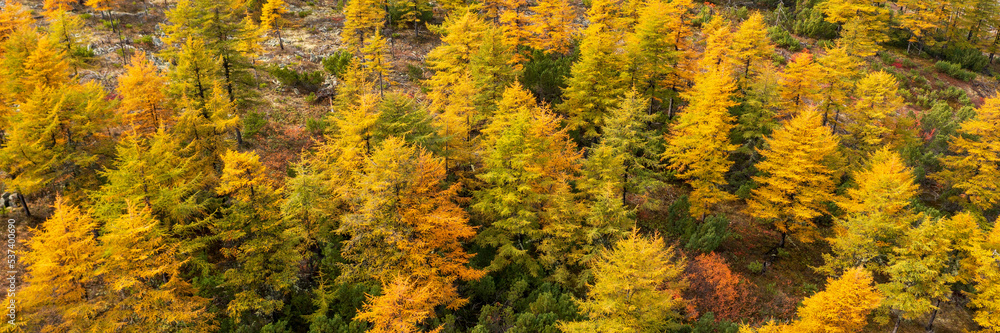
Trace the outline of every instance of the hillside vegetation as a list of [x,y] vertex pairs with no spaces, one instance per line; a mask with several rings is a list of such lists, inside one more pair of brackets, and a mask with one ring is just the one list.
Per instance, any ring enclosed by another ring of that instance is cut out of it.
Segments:
[[639,332],[1000,332],[1000,169],[1000,107],[994,58],[1000,46],[1000,4],[995,1],[833,0],[695,2],[691,0],[305,0],[28,0],[0,4],[0,209],[9,219],[8,317],[0,332],[466,332],[470,333]]

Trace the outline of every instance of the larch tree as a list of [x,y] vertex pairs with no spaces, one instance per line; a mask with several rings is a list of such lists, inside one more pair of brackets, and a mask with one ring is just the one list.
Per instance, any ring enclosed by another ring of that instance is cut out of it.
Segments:
[[68,11],[72,10],[72,4],[77,1],[69,0],[45,0],[43,3],[43,8],[46,12],[46,14],[59,11]]
[[665,23],[669,35],[669,43],[674,49],[669,65],[672,69],[658,83],[659,87],[670,90],[663,93],[667,100],[663,101],[663,97],[659,97],[660,104],[666,104],[668,120],[673,118],[675,101],[679,96],[679,92],[687,88],[695,76],[697,69],[697,52],[694,47],[692,26],[694,17],[692,12],[695,7],[694,1],[689,0],[669,1],[664,9],[668,18]]
[[535,14],[527,17],[527,25],[526,29],[528,34],[525,45],[548,54],[568,54],[574,38],[580,26],[574,22],[578,15],[576,8],[567,0],[540,0],[534,5],[528,9]]
[[[469,70],[472,81],[472,85],[475,89],[475,102],[476,114],[469,126],[470,130],[475,133],[480,132],[487,121],[495,113],[497,106],[496,101],[500,100],[506,88],[516,81],[522,72],[511,64],[510,60],[514,56],[515,46],[506,43],[499,28],[491,26],[481,34],[481,43],[469,61]],[[459,93],[457,97],[465,97],[463,93]]]
[[662,88],[663,82],[676,71],[676,66],[680,61],[681,53],[671,30],[683,27],[683,23],[676,24],[678,13],[673,9],[678,6],[676,2],[650,1],[641,11],[633,33],[628,36],[626,47],[627,68],[631,86],[641,91],[645,95],[661,101],[669,97],[665,94],[670,92]]
[[907,48],[907,54],[914,43],[918,43],[921,47],[925,46],[934,46],[935,42],[934,38],[927,38],[929,34],[943,27],[940,25],[947,22],[945,17],[949,14],[945,11],[946,6],[938,2],[931,3],[922,1],[908,0],[900,0],[896,2],[900,7],[898,10],[898,18],[900,27],[909,33]]
[[252,152],[242,153],[231,151],[222,156],[224,167],[216,193],[231,198],[232,204],[221,209],[221,214],[210,221],[209,249],[215,248],[226,260],[218,263],[216,269],[220,271],[223,281],[220,286],[227,289],[229,294],[224,312],[233,322],[249,327],[262,327],[270,318],[269,314],[281,311],[298,277],[298,264],[303,258],[301,243],[304,233],[301,227],[290,225],[286,219],[281,218],[279,208],[274,203],[279,201],[281,189],[273,186],[256,154]]
[[609,9],[595,4],[588,12],[588,19],[592,22],[586,29],[579,48],[579,59],[571,67],[570,75],[565,81],[567,86],[563,92],[563,103],[557,107],[562,114],[568,115],[567,126],[583,142],[594,142],[600,135],[600,129],[603,125],[604,118],[628,86],[620,74],[624,68],[624,55],[617,46],[624,36],[611,22],[615,22],[615,17],[608,13]]
[[673,247],[667,247],[659,236],[648,237],[640,235],[634,230],[630,236],[619,241],[613,248],[607,250],[591,264],[594,278],[585,299],[577,300],[578,307],[588,318],[581,321],[560,323],[559,328],[565,332],[653,332],[666,331],[679,327],[685,302],[680,296],[688,283],[683,277],[685,259],[674,252]]
[[780,88],[781,96],[785,103],[785,109],[788,114],[794,114],[818,102],[820,86],[818,81],[822,76],[822,67],[815,63],[811,54],[807,52],[802,52],[793,56],[790,62],[781,75],[781,86]]
[[806,298],[797,312],[799,319],[792,326],[794,332],[839,333],[860,332],[868,323],[868,316],[872,311],[880,306],[883,296],[874,286],[872,274],[862,268],[852,268],[836,279],[829,278],[824,290]]
[[755,69],[758,63],[769,61],[769,57],[773,52],[774,47],[767,35],[767,27],[762,16],[758,11],[749,16],[747,20],[740,24],[737,30],[732,36],[732,47],[734,59],[738,67],[743,69],[742,79],[740,79],[741,84],[750,77],[751,71]]
[[168,228],[175,224],[186,222],[190,217],[195,216],[202,207],[193,195],[199,190],[204,176],[192,171],[193,157],[184,158],[177,155],[181,150],[177,140],[169,133],[162,129],[147,139],[131,133],[119,140],[114,161],[107,169],[98,172],[106,181],[100,188],[90,193],[90,198],[93,203],[92,210],[99,221],[104,222],[126,213],[129,203],[147,208]]
[[[502,32],[504,42],[509,45],[525,45],[529,37],[530,32],[527,27],[529,23],[527,18],[528,0],[499,0],[502,9],[497,24]],[[519,52],[515,52],[514,57],[509,61],[513,64],[518,64],[525,59]]]
[[[366,333],[412,333],[423,332],[418,325],[434,315],[434,290],[427,286],[421,286],[411,279],[400,277],[382,284],[382,294],[378,296],[366,295],[367,300],[362,311],[357,314],[356,318],[372,323],[372,327],[368,329]],[[425,332],[430,333],[441,332],[442,326]]]
[[350,262],[343,266],[342,278],[353,281],[371,279],[388,282],[398,278],[411,279],[420,288],[426,288],[429,293],[427,309],[441,304],[455,310],[467,301],[460,297],[454,283],[459,280],[474,280],[484,275],[482,271],[468,267],[468,260],[473,256],[463,251],[462,241],[475,237],[475,229],[467,224],[468,216],[455,202],[459,185],[446,187],[442,184],[446,175],[442,160],[404,143],[400,138],[387,138],[366,160],[364,165],[350,187],[347,200],[351,210],[343,216],[337,232],[349,237],[342,244],[342,256]]
[[234,112],[234,103],[230,102],[221,84],[216,81],[207,94],[208,99],[207,103],[200,103],[187,96],[181,98],[177,106],[177,117],[174,125],[169,132],[178,142],[180,149],[177,155],[183,158],[191,158],[190,165],[192,172],[201,173],[204,177],[202,185],[208,188],[214,187],[218,183],[219,171],[224,167],[220,157],[229,149],[234,148],[235,144],[229,135],[238,125],[240,119]]
[[956,285],[972,282],[975,262],[975,249],[981,245],[985,237],[973,215],[966,211],[949,218],[927,218],[920,225],[908,230],[900,247],[897,247],[886,271],[890,277],[888,282],[879,285],[879,289],[885,294],[886,298],[883,304],[892,310],[897,316],[896,326],[902,320],[915,320],[929,315],[926,331],[933,331],[933,325],[941,303],[950,299],[953,289]]
[[840,37],[836,42],[838,47],[843,47],[850,55],[861,58],[871,57],[881,50],[879,44],[888,41],[888,36],[884,31],[888,29],[885,24],[878,21],[863,21],[860,19],[855,19],[849,21],[842,26]]
[[431,3],[426,0],[397,0],[389,3],[390,5],[403,10],[399,18],[396,22],[391,22],[402,28],[409,24],[413,26],[415,37],[419,36],[419,25],[422,21],[425,25],[429,22],[423,22],[422,13],[431,11]]
[[210,53],[205,47],[205,41],[196,36],[187,40],[177,56],[177,64],[172,67],[168,75],[169,83],[167,90],[172,98],[186,97],[191,99],[201,108],[211,97],[211,90],[218,80],[216,76],[219,64],[213,60]]
[[[581,169],[581,177],[577,184],[577,188],[585,195],[585,205],[587,209],[581,226],[588,230],[586,242],[582,244],[583,248],[573,260],[588,262],[597,256],[605,248],[619,239],[624,237],[629,229],[635,227],[635,209],[627,205],[623,195],[627,188],[625,182],[627,178],[625,163],[626,156],[620,151],[605,143],[601,143],[589,149],[588,156]],[[584,282],[588,279],[584,278],[578,282]]]
[[949,148],[949,153],[941,158],[944,169],[938,173],[934,177],[962,191],[963,195],[954,199],[967,203],[970,207],[980,211],[992,210],[1000,201],[1000,192],[995,185],[1000,176],[1000,153],[995,148],[1000,142],[1000,134],[997,130],[1000,126],[1000,97],[992,97],[986,99],[973,118],[962,123],[958,131],[959,135],[953,136]]
[[896,112],[903,107],[904,101],[898,92],[898,83],[892,75],[883,71],[870,73],[858,82],[854,94],[856,99],[849,113],[850,121],[845,125],[846,135],[842,141],[851,153],[848,159],[853,163],[858,163],[863,155],[873,152],[887,143],[891,145],[890,134],[890,127],[896,116]]
[[135,132],[146,135],[154,133],[160,128],[172,125],[173,119],[173,109],[168,107],[164,93],[165,86],[167,78],[148,60],[145,53],[139,53],[134,55],[130,64],[125,66],[126,73],[118,77],[118,92],[122,97],[118,107],[118,116],[124,123],[129,125]]
[[389,73],[389,66],[387,58],[386,41],[382,36],[382,30],[376,29],[375,33],[366,40],[362,52],[363,65],[366,72],[375,77],[380,97],[384,95],[385,84],[384,77]]
[[[27,251],[21,256],[26,268],[23,287],[17,294],[35,295],[18,300],[18,307],[24,311],[23,324],[46,331],[68,331],[74,327],[86,327],[89,323],[90,314],[94,309],[93,301],[98,297],[93,291],[98,284],[99,279],[94,273],[101,256],[99,245],[92,235],[97,226],[96,222],[84,211],[61,198],[57,198],[54,207],[54,213],[37,229],[33,230],[33,235],[26,245],[32,251]],[[22,314],[18,312],[18,318],[22,318]]]
[[558,243],[571,238],[574,225],[570,218],[575,212],[569,183],[577,177],[581,154],[565,132],[558,129],[558,118],[543,107],[538,106],[530,93],[515,83],[505,92],[493,121],[484,131],[484,138],[481,143],[483,168],[477,176],[482,182],[482,188],[476,192],[472,209],[491,221],[488,227],[481,229],[476,241],[482,245],[496,247],[498,252],[487,269],[495,271],[516,263],[536,276],[545,265],[560,261],[559,253],[573,249],[561,247]]
[[702,29],[704,36],[704,49],[698,62],[699,69],[708,70],[722,66],[731,66],[734,61],[733,54],[733,33],[731,24],[721,16],[714,16]]
[[235,46],[235,50],[244,57],[249,58],[252,63],[263,50],[262,44],[262,39],[259,33],[261,30],[259,25],[253,20],[252,16],[247,13],[242,20],[242,33],[239,37]]
[[281,28],[284,23],[281,15],[287,12],[286,3],[282,0],[267,0],[261,10],[261,16],[259,29],[263,32],[268,32],[274,30],[278,39],[280,49],[284,51],[283,42],[281,36]]
[[[260,30],[249,30],[241,17],[247,13],[246,4],[241,0],[195,0],[194,8],[191,13],[182,12],[178,15],[192,15],[189,29],[193,35],[188,38],[199,38],[205,43],[204,48],[209,55],[216,60],[218,71],[214,73],[216,78],[222,81],[230,102],[234,102],[241,107],[249,107],[248,100],[253,98],[256,94],[257,82],[251,74],[252,66],[249,59],[240,50],[242,43],[258,40],[261,34]],[[239,131],[234,131],[237,137],[237,141],[242,141]],[[274,24],[280,24],[280,18],[276,18]],[[176,45],[187,45],[182,42]]]
[[753,179],[759,186],[752,190],[752,197],[748,200],[747,208],[754,217],[771,221],[782,236],[779,247],[784,246],[786,234],[806,242],[810,242],[818,237],[816,227],[812,220],[827,212],[825,204],[835,198],[832,172],[827,165],[829,159],[837,150],[837,140],[827,128],[822,126],[819,114],[813,111],[805,111],[785,123],[784,127],[774,132],[773,136],[765,141],[766,150],[760,153],[764,160],[755,164],[761,174]]
[[819,108],[823,113],[823,124],[831,127],[837,133],[837,124],[840,124],[840,114],[848,109],[850,101],[849,97],[854,87],[855,78],[861,64],[857,59],[847,53],[846,49],[842,47],[827,49],[825,55],[816,59],[822,75],[818,77],[819,90]]
[[7,171],[10,180],[7,185],[23,195],[30,195],[45,189],[52,189],[75,201],[82,198],[84,191],[98,182],[93,172],[103,156],[112,146],[107,134],[107,126],[114,116],[102,86],[95,82],[84,84],[67,84],[55,87],[44,86],[36,88],[23,104],[18,105],[18,111],[8,116],[6,120],[10,125],[6,130],[6,144],[0,150],[0,167]]
[[187,259],[183,256],[191,254],[178,251],[179,244],[166,236],[167,232],[151,214],[149,208],[140,208],[138,204],[130,204],[125,213],[104,226],[105,232],[100,238],[103,255],[96,273],[100,274],[107,289],[91,328],[95,331],[133,330],[138,331],[153,331],[168,327],[180,330],[201,331],[215,329],[214,315],[208,311],[209,300],[197,295],[197,290],[182,277],[181,267]]
[[22,91],[29,94],[40,88],[57,88],[65,84],[70,82],[68,69],[69,65],[65,57],[66,54],[47,38],[39,38],[35,47],[31,49],[29,54],[23,63],[23,77],[19,78]]
[[734,172],[730,174],[730,180],[737,184],[745,191],[749,189],[751,178],[758,172],[754,166],[759,160],[759,154],[763,149],[766,138],[770,136],[772,132],[781,127],[780,120],[789,120],[796,114],[783,112],[783,104],[787,101],[781,97],[781,87],[780,76],[775,67],[768,65],[761,68],[753,80],[742,90],[742,96],[735,97],[739,104],[732,108],[730,112],[737,117],[735,126],[730,133],[730,137],[733,143],[740,145],[734,152]]
[[725,191],[722,187],[726,182],[724,175],[733,163],[727,157],[737,147],[730,143],[728,136],[734,125],[734,120],[727,109],[737,104],[734,99],[735,85],[727,69],[723,67],[712,70],[697,79],[693,88],[681,96],[690,103],[681,113],[677,122],[673,124],[666,138],[667,144],[662,157],[667,161],[668,169],[675,172],[675,176],[686,181],[693,189],[691,196],[693,214],[704,216],[716,204],[734,199],[733,195]]
[[34,21],[32,18],[29,8],[16,1],[9,1],[0,10],[0,41],[5,40],[17,30],[27,26]]
[[891,11],[880,3],[862,0],[832,0],[819,3],[816,7],[825,14],[824,20],[831,23],[836,24],[840,27],[840,37],[837,41],[838,45],[846,48],[849,54],[859,57],[867,57],[875,54],[879,49],[878,43],[889,40],[886,32],[888,28],[886,22],[890,21]]
[[663,171],[658,157],[663,153],[664,140],[662,135],[655,130],[650,128],[655,116],[647,113],[650,100],[642,96],[635,89],[625,93],[618,106],[610,111],[601,143],[609,147],[615,155],[620,156],[624,170],[620,176],[623,186],[621,194],[622,206],[629,206],[626,196],[630,193],[638,197],[639,201],[649,205],[655,205],[656,201],[650,194],[661,188],[665,185],[659,175]]
[[[496,32],[473,11],[466,10],[462,12],[452,12],[442,26],[442,43],[427,55],[428,67],[435,71],[432,77],[425,82],[429,89],[428,96],[431,112],[441,115],[437,119],[438,127],[446,141],[445,145],[446,169],[461,169],[473,162],[473,131],[476,126],[487,118],[477,112],[475,101],[479,90],[474,81],[471,73],[472,61],[484,41],[484,34]],[[488,38],[500,38],[495,35]]]
[[986,235],[984,243],[975,251],[976,266],[974,280],[975,290],[970,296],[970,304],[977,310],[973,318],[979,325],[986,329],[993,330],[1000,329],[1000,253],[1000,228],[995,227]]
[[347,5],[344,9],[345,20],[343,29],[341,32],[341,38],[351,51],[358,54],[365,44],[365,38],[373,33],[384,25],[384,19],[385,13],[381,1],[371,0],[348,0]]
[[74,75],[77,74],[77,70],[84,65],[84,59],[73,51],[78,47],[84,43],[83,28],[83,22],[80,17],[62,9],[55,10],[46,12],[45,15],[49,22],[48,31],[48,37],[65,52],[69,62],[74,71]]
[[871,155],[865,168],[854,173],[853,177],[857,186],[847,190],[847,196],[839,205],[848,215],[836,220],[836,236],[829,240],[832,248],[832,254],[824,255],[826,263],[822,269],[832,276],[853,267],[864,266],[875,274],[884,274],[895,248],[899,246],[911,224],[920,219],[909,206],[912,199],[916,196],[918,188],[911,169],[907,167],[897,153],[884,148]]
[[196,35],[200,12],[193,0],[179,0],[172,9],[164,11],[166,21],[161,28],[165,35],[163,39],[164,47],[160,54],[165,58],[176,59],[177,55],[188,40]]

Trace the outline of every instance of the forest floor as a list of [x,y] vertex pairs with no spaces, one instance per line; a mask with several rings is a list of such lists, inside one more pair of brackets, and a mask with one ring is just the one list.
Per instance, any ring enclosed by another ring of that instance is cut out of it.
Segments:
[[[733,270],[743,275],[755,285],[754,294],[758,301],[755,317],[760,322],[770,318],[791,319],[802,299],[820,290],[826,282],[824,276],[813,269],[823,264],[822,254],[830,252],[828,245],[823,240],[807,243],[791,240],[762,272],[754,267],[770,259],[765,254],[779,242],[779,235],[743,213],[742,204],[733,204],[723,209],[731,222],[731,229],[737,236],[724,243],[717,251],[725,257]],[[321,132],[308,129],[308,121],[322,118],[331,111],[330,100],[339,83],[332,75],[324,75],[326,80],[313,98],[303,92],[283,86],[263,69],[253,72],[260,80],[259,99],[248,109],[239,111],[245,115],[254,115],[264,126],[245,138],[251,148],[261,156],[269,172],[280,179],[309,147],[323,138]],[[273,34],[268,36],[262,53],[256,61],[268,65],[283,65],[298,71],[323,71],[322,60],[342,47],[339,35],[345,16],[331,2],[318,4],[311,1],[287,0],[289,12],[285,16],[289,23],[282,29],[284,49],[280,49]],[[438,37],[422,26],[418,35],[412,28],[392,30],[391,55],[392,70],[388,78],[392,89],[416,96],[422,95],[419,82],[430,75],[424,65],[424,56],[440,42]],[[90,13],[84,19],[91,48],[97,56],[87,67],[79,69],[80,80],[99,82],[111,91],[115,89],[117,76],[123,72],[122,57],[117,53],[120,35],[113,33],[101,14],[78,6],[76,13]],[[122,20],[121,37],[128,50],[152,53],[160,51],[162,34],[156,25],[165,23],[164,11],[176,1],[168,0],[148,4],[134,3],[124,12],[112,12],[113,16]],[[939,82],[965,90],[977,106],[998,86],[993,78],[980,77],[972,82],[960,81],[932,69],[935,61],[906,55],[904,50],[889,49],[895,59],[908,59],[915,69],[932,68],[919,72],[932,82]],[[963,306],[967,299],[961,295],[956,295],[953,302],[943,304],[935,322],[936,332],[960,332],[974,328],[970,313]],[[31,206],[35,216],[47,216],[52,208],[41,204],[51,202],[51,198],[40,198]],[[901,324],[899,332],[924,332],[922,325],[926,319]],[[874,323],[865,332],[889,332],[894,324],[885,319],[882,324]],[[36,14],[42,11],[41,0],[29,0],[25,2]],[[813,40],[802,39],[815,53],[823,51]],[[136,42],[145,36],[151,36],[153,41],[146,43]],[[25,228],[20,236],[23,243],[30,235]],[[826,237],[832,236],[829,228],[823,228]],[[22,218],[22,212],[10,213],[16,218]],[[896,67],[905,70],[912,69],[902,65]],[[786,57],[791,53],[786,50],[781,50]]]

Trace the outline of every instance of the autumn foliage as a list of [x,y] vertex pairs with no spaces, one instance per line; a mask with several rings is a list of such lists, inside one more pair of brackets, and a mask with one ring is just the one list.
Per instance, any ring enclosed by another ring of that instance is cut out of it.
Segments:
[[685,294],[686,298],[690,299],[700,313],[712,312],[718,318],[733,321],[738,320],[743,314],[751,312],[756,308],[755,299],[751,292],[753,286],[750,281],[730,269],[725,259],[716,253],[712,252],[707,254],[702,254],[690,260],[685,275],[690,284]]
[[1,324],[0,332],[309,332],[544,333],[567,332],[863,332],[954,331],[1000,332],[1000,97],[996,97],[1000,27],[998,1],[841,0],[775,1],[613,0],[337,0],[330,2],[271,0],[27,0],[0,4],[0,214],[8,219],[5,271],[12,278],[13,325]]

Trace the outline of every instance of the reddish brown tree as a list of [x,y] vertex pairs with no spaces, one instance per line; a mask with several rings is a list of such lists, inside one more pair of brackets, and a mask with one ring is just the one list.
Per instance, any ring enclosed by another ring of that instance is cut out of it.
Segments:
[[750,294],[752,284],[740,275],[731,271],[724,258],[712,252],[697,256],[689,263],[686,273],[686,278],[690,281],[690,285],[685,294],[685,298],[691,300],[700,314],[711,312],[719,319],[738,321],[743,314],[752,313],[757,299]]

